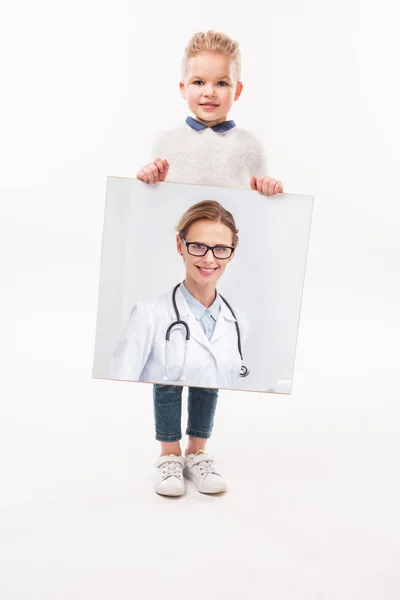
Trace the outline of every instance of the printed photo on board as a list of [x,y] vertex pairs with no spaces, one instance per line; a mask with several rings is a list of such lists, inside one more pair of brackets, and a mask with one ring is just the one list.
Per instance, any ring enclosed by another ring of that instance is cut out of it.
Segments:
[[136,179],[108,178],[99,297],[99,304],[93,377],[118,380],[212,388],[290,393],[294,362],[312,207],[312,197],[282,193],[278,202],[272,198],[263,200],[246,190],[166,183],[151,187]]

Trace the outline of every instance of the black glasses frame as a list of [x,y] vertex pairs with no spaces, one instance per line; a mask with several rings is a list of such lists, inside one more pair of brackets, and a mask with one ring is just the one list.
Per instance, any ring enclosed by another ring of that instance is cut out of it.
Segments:
[[[222,245],[221,244],[214,246],[209,246],[205,244],[197,242],[187,242],[182,236],[181,239],[184,243],[186,247],[189,254],[193,256],[205,256],[210,249],[212,252],[214,257],[218,260],[225,260],[229,259],[232,255],[235,248],[233,247]],[[215,255],[214,249],[217,248],[221,248],[221,247],[230,249],[231,251],[230,255],[226,257],[222,258]],[[205,246],[206,250],[203,254],[194,254],[190,251],[190,247],[192,244],[195,245],[200,245]]]

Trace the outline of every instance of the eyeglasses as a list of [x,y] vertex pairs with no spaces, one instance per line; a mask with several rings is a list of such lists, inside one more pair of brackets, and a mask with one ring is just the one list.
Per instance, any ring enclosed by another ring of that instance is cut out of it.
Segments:
[[211,246],[213,247],[195,242],[188,242],[183,238],[181,238],[185,245],[189,254],[195,256],[205,256],[210,249],[216,259],[228,259],[232,254],[234,250],[234,247],[224,246],[223,245]]

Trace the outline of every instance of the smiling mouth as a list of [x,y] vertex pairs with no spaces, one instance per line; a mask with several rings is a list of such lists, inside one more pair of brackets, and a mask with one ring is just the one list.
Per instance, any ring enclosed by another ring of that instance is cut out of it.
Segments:
[[207,268],[201,267],[196,265],[197,268],[203,273],[208,274],[212,274],[218,268]]
[[201,107],[202,106],[217,107],[219,105],[212,103],[201,103]]

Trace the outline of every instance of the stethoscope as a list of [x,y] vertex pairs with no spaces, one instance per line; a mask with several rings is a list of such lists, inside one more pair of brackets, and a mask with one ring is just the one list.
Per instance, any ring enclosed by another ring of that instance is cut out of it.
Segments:
[[[165,371],[168,378],[172,380],[176,380],[180,379],[184,371],[186,360],[187,345],[190,338],[190,329],[188,323],[181,319],[176,302],[176,293],[181,284],[179,282],[175,287],[172,293],[172,300],[177,320],[170,324],[166,332],[165,357]],[[185,348],[183,364],[181,371],[178,377],[174,378],[170,377],[167,366],[167,355],[168,343],[170,339],[171,330],[178,325],[183,325],[186,331]],[[243,364],[243,357],[241,345],[241,339],[239,327],[236,316],[232,308],[225,298],[220,294],[219,294],[221,298],[230,310],[232,315],[235,320],[235,324],[237,333],[237,337],[238,349],[241,360]],[[239,375],[241,377],[247,377],[251,371],[246,366],[242,364]]]

